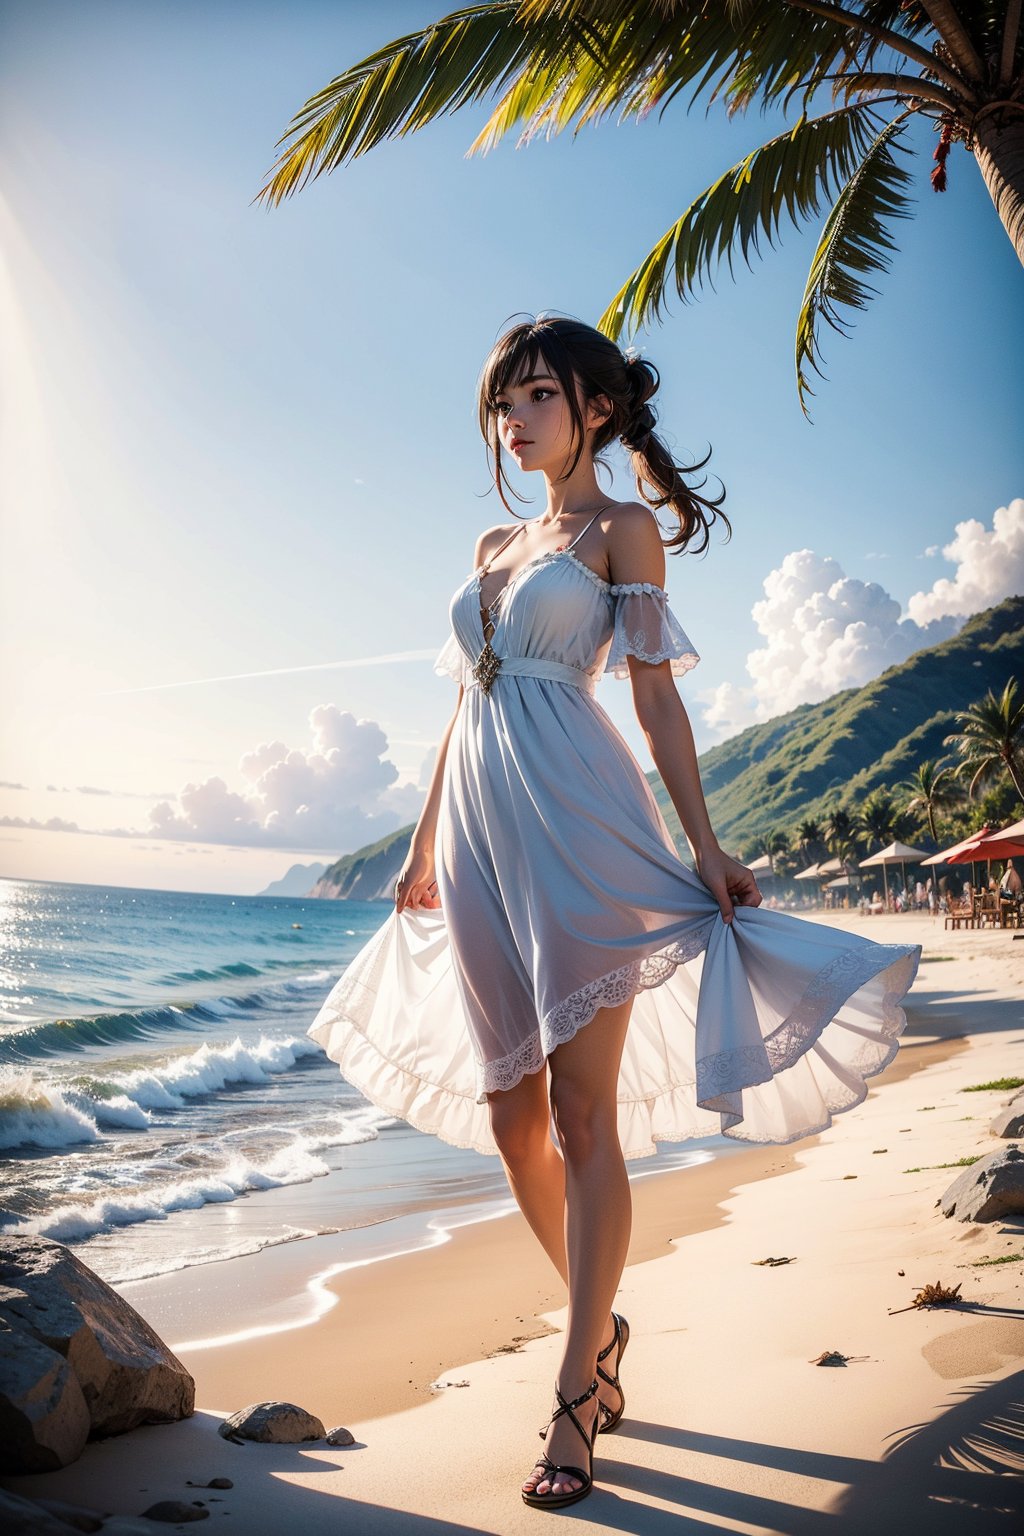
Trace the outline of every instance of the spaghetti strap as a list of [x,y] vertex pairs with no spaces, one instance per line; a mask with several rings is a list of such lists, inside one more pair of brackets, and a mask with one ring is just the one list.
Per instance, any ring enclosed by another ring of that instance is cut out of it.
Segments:
[[566,551],[570,551],[589,529],[592,524],[601,514],[606,508],[602,507],[595,514],[575,538],[565,547]]
[[477,568],[481,572],[486,572],[494,560],[517,535],[526,524],[522,522],[481,566]]

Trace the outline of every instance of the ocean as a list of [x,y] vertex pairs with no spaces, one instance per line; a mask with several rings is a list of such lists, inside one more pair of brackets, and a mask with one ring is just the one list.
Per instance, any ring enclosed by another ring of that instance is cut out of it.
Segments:
[[[333,1263],[365,1263],[444,1240],[450,1229],[512,1208],[500,1160],[448,1146],[375,1109],[351,1086],[306,1032],[331,986],[390,911],[390,902],[236,896],[0,879],[0,1230],[43,1235],[67,1245],[113,1286],[254,1252],[276,1244],[327,1238]],[[728,1146],[723,1137],[668,1146],[630,1170],[633,1177],[699,1162]]]

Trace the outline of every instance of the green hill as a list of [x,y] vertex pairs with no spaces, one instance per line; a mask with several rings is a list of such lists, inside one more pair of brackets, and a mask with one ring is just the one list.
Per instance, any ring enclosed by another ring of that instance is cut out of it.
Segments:
[[[748,729],[702,755],[699,764],[712,821],[720,841],[732,852],[742,852],[761,831],[794,829],[804,819],[823,817],[834,806],[854,807],[874,788],[891,788],[909,776],[923,760],[946,756],[943,739],[953,728],[953,713],[969,706],[991,688],[999,693],[1010,676],[1024,677],[1024,595],[971,618],[953,639],[918,653],[861,688],[850,689]],[[344,856],[327,870],[310,894],[330,897],[389,898],[408,850],[413,823],[369,846]],[[673,836],[686,848],[676,812],[656,771],[647,776]]]
[[[805,818],[821,818],[832,806],[852,807],[876,787],[890,788],[910,775],[922,760],[946,756],[943,739],[953,728],[953,715],[993,688],[998,694],[1010,676],[1024,677],[1024,597],[1014,597],[970,619],[953,639],[918,653],[866,684],[752,727],[702,755],[699,767],[717,837],[732,851],[741,850],[760,833],[771,829],[793,829]],[[679,821],[658,774],[652,773],[649,780],[673,834],[680,836]]]

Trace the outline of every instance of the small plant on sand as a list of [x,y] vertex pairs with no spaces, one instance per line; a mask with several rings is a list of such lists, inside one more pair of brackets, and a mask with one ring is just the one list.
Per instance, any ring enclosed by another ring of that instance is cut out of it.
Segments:
[[980,1267],[989,1266],[1021,1261],[1024,1257],[1024,1253],[1014,1253],[1012,1254],[983,1259],[976,1261],[972,1261],[971,1267]]
[[954,1289],[944,1286],[939,1282],[926,1284],[918,1293],[908,1307],[891,1310],[888,1315],[893,1315],[917,1308],[958,1305],[960,1298],[961,1281]]
[[829,1366],[833,1367],[844,1366],[852,1357],[848,1357],[837,1351],[824,1351],[822,1354],[809,1362],[818,1366]]
[[924,1165],[906,1169],[904,1173],[914,1173],[927,1170],[970,1166],[979,1160],[983,1154],[963,1157],[953,1162],[947,1162],[936,1165]]
[[796,1260],[792,1257],[770,1257],[757,1261],[751,1261],[754,1265],[769,1266],[773,1267],[788,1264]]
[[965,1087],[958,1091],[964,1092],[987,1091],[1007,1091],[1024,1087],[1024,1078],[1016,1077],[1006,1077],[980,1084]]

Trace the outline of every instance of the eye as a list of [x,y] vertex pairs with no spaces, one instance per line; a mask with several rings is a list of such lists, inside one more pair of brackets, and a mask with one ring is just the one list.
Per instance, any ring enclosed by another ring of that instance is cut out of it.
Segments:
[[[531,398],[535,400],[538,395],[543,396],[548,395],[552,396],[556,394],[555,390],[545,386],[536,386],[531,392]],[[491,402],[490,408],[496,415],[501,415],[510,403],[504,399],[500,399],[495,401]]]

